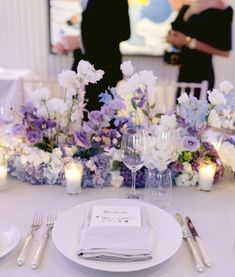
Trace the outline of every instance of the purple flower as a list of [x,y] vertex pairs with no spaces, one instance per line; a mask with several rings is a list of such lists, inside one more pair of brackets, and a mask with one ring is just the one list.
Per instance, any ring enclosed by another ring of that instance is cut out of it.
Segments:
[[15,124],[12,129],[13,136],[14,135],[24,135],[26,130],[26,129],[25,125],[21,124]]
[[88,115],[88,119],[93,123],[97,125],[103,122],[104,120],[103,113],[102,115],[101,111],[95,111],[97,110],[90,112]]
[[56,127],[57,125],[57,124],[54,120],[50,119],[49,118],[46,122],[47,129],[52,129]]
[[29,130],[31,131],[27,131],[26,136],[29,142],[33,144],[37,143],[41,140],[43,136],[42,137],[42,132],[41,132],[37,130]]
[[182,140],[182,145],[184,150],[187,151],[194,152],[198,150],[200,146],[200,144],[198,140],[194,137],[190,136],[184,136]]
[[86,133],[83,131],[78,131],[80,132],[75,132],[74,134],[75,142],[77,142],[79,146],[84,147],[86,149],[90,148],[91,146],[91,144],[88,138]]

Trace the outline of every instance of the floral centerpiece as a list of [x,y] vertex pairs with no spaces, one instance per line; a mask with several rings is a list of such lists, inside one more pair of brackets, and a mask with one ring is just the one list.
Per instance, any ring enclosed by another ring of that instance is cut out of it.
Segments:
[[[89,112],[85,108],[86,103],[85,94],[85,86],[91,83],[95,83],[101,79],[104,72],[101,70],[95,70],[91,64],[85,61],[81,61],[78,66],[77,73],[69,70],[63,71],[58,77],[60,85],[64,88],[64,99],[51,98],[47,89],[37,89],[32,96],[31,102],[22,107],[20,113],[22,122],[14,126],[13,133],[15,137],[13,151],[9,161],[9,170],[12,175],[22,180],[35,184],[64,184],[64,165],[74,159],[80,160],[84,167],[84,171],[82,183],[84,187],[90,186],[92,187],[110,185],[111,175],[111,167],[110,158],[104,149],[109,148],[117,144],[120,137],[120,129],[124,122],[129,121],[116,115],[118,110],[122,110],[126,107],[121,99],[113,89],[110,93],[102,93],[100,97],[103,104],[102,110]],[[110,121],[114,120],[115,128],[111,128]],[[87,113],[87,120],[83,121],[84,113]]]
[[[219,130],[224,129],[234,131],[235,90],[229,82],[224,82],[220,85],[220,89],[209,92],[209,100],[200,100],[184,93],[179,97],[176,111],[166,114],[160,114],[155,110],[154,95],[156,91],[157,78],[152,71],[142,71],[135,73],[131,62],[125,62],[120,66],[125,78],[118,87],[118,94],[114,88],[100,94],[100,100],[103,104],[100,110],[88,112],[86,109],[85,86],[91,83],[96,83],[101,79],[104,72],[100,70],[95,70],[91,64],[85,61],[81,61],[78,66],[77,73],[69,70],[63,71],[58,77],[58,81],[64,89],[64,99],[51,98],[48,89],[35,90],[30,103],[23,106],[20,112],[21,122],[15,125],[13,129],[13,136],[8,146],[9,166],[10,173],[20,179],[35,184],[65,184],[64,168],[67,163],[75,160],[82,162],[83,169],[82,187],[99,187],[111,184],[118,186],[131,184],[131,171],[121,162],[120,147],[123,132],[133,127],[145,129],[146,137],[145,165],[137,173],[137,188],[145,186],[148,171],[157,169],[161,171],[170,168],[176,185],[182,186],[195,185],[198,179],[199,166],[203,163],[214,164],[216,168],[214,183],[223,175],[223,165],[229,165],[235,170],[235,158],[231,153],[235,153],[235,140],[230,134],[218,140],[222,147],[218,148],[212,137],[215,128]],[[129,95],[132,110],[127,114],[125,97]]]

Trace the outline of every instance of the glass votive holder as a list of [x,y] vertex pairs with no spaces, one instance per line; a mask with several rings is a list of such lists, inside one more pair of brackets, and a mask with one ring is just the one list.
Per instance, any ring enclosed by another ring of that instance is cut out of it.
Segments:
[[7,188],[7,163],[3,158],[1,159],[0,160],[0,191],[4,191],[7,190],[8,186]]
[[204,163],[202,163],[199,168],[198,179],[198,189],[204,191],[211,191],[213,186],[214,176],[215,176],[216,168],[215,164],[211,163],[210,164]]
[[66,190],[68,194],[76,194],[81,193],[81,186],[83,171],[83,165],[79,162],[73,161],[75,162],[70,162],[66,164],[65,169],[65,170]]

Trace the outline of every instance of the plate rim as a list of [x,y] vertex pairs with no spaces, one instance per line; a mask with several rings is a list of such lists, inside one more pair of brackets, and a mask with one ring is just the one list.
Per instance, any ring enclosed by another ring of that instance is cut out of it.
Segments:
[[21,238],[21,234],[19,230],[16,226],[16,225],[8,221],[0,220],[0,227],[2,223],[10,226],[14,229],[14,233],[16,237],[15,242],[10,246],[12,247],[7,247],[7,249],[1,253],[0,254],[0,258],[4,257],[5,256],[11,252],[18,244]]
[[[142,264],[142,267],[134,269],[133,268],[127,269],[126,268],[122,270],[119,267],[116,271],[114,268],[110,269],[105,268],[105,269],[96,266],[96,264],[90,264],[92,265],[87,264],[88,260],[84,259],[78,257],[78,260],[75,260],[71,257],[69,257],[62,252],[55,239],[56,225],[56,223],[52,231],[52,238],[53,242],[56,247],[57,250],[66,258],[74,263],[87,268],[105,272],[112,272],[117,273],[132,272],[144,270],[161,264],[165,262],[174,256],[179,249],[182,243],[182,236],[179,236],[179,239],[178,244],[175,251],[168,258],[163,260],[156,264],[156,263],[144,266]],[[142,205],[139,206],[148,206],[152,209],[156,209],[163,213],[167,214],[175,222],[178,229],[180,235],[182,233],[181,228],[176,220],[170,213],[150,203],[140,200],[133,199],[111,198],[104,198],[102,199],[90,200],[77,205],[65,211],[64,211],[62,216],[66,216],[66,214],[79,207],[83,206],[87,206],[93,204],[103,203],[105,201],[125,201],[135,203],[137,203],[141,201]],[[91,261],[94,262],[100,262],[98,261]]]

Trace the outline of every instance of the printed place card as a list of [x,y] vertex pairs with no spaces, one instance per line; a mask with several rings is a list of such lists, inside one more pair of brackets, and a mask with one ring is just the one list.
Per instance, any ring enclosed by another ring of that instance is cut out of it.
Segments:
[[90,221],[90,226],[129,226],[140,227],[141,225],[141,208],[136,206],[93,206],[92,209]]

